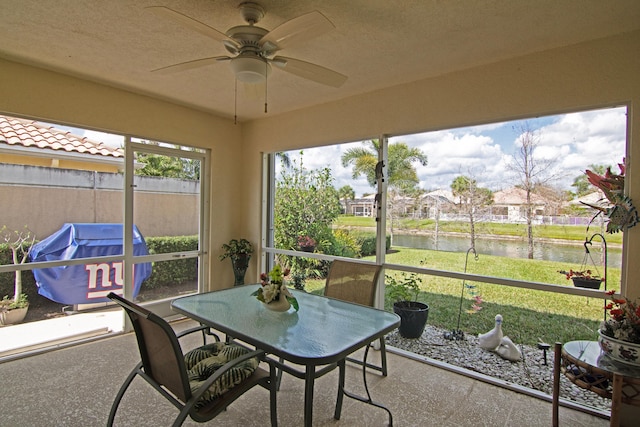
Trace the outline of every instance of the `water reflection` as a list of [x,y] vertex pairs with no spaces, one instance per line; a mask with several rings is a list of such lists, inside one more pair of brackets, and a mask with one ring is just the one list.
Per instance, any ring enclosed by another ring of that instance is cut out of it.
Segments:
[[[541,260],[557,261],[579,266],[583,263],[585,253],[584,246],[580,244],[572,245],[563,245],[546,242],[542,243],[534,243],[534,259]],[[479,254],[483,254],[516,258],[527,258],[527,242],[519,240],[491,239],[476,238],[476,249]],[[432,236],[418,235],[407,235],[393,234],[393,245],[423,249],[436,250],[435,241]],[[441,251],[456,252],[466,252],[469,248],[469,237],[447,236],[439,236],[437,249]],[[607,267],[621,268],[621,250],[608,247]],[[597,263],[600,259],[599,242],[594,241],[593,247],[590,248],[591,255]]]

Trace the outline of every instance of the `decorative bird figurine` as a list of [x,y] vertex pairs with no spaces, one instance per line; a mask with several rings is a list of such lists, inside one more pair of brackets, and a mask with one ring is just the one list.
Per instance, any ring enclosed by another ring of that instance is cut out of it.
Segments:
[[517,347],[508,336],[503,337],[499,346],[497,347],[496,352],[503,358],[510,361],[516,362],[522,360],[522,355],[520,351]]
[[495,316],[495,327],[490,331],[486,333],[478,335],[479,344],[482,349],[490,351],[494,351],[501,343],[503,337],[503,333],[501,327],[503,317],[499,314]]

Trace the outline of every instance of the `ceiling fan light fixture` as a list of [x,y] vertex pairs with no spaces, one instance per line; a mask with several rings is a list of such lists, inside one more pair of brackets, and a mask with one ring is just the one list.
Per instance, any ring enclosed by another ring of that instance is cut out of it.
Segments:
[[245,83],[260,83],[265,81],[270,74],[271,70],[271,66],[266,60],[253,56],[239,56],[231,59],[230,64],[232,70],[238,80]]
[[270,74],[272,65],[290,74],[321,84],[338,88],[347,80],[347,76],[315,64],[297,59],[274,55],[282,49],[317,37],[335,28],[333,24],[320,12],[314,11],[283,22],[271,30],[256,26],[266,13],[264,7],[252,0],[241,1],[239,8],[246,24],[232,27],[224,33],[184,14],[163,6],[155,6],[148,9],[221,43],[232,56],[219,56],[197,59],[159,68],[152,71],[168,74],[174,72],[183,71],[214,64],[220,61],[228,61],[237,80],[243,83],[254,84],[266,82]]

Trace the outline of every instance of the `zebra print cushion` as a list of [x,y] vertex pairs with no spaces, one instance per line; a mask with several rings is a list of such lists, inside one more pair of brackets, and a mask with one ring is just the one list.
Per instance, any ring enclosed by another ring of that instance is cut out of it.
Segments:
[[[188,375],[191,391],[195,392],[207,378],[214,374],[216,370],[229,361],[249,352],[249,350],[236,345],[228,345],[221,342],[217,342],[197,348],[186,353],[184,357]],[[195,406],[197,410],[224,393],[250,376],[255,370],[260,362],[257,358],[251,358],[231,368],[209,387]]]

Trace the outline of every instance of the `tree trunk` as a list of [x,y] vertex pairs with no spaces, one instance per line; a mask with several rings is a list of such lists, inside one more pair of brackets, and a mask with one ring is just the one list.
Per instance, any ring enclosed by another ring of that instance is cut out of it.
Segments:
[[439,238],[439,221],[440,215],[439,202],[436,203],[435,221],[435,225],[434,244],[435,250],[438,250]]
[[526,194],[527,202],[526,209],[527,231],[528,253],[528,259],[533,259],[534,251],[532,224],[533,214],[531,203],[531,190],[527,188]]
[[[22,294],[22,281],[21,270],[15,271],[14,290],[14,301],[17,302]],[[17,249],[12,246],[11,249],[12,249],[13,263],[16,265],[20,263],[18,258]],[[26,255],[25,258],[26,260]],[[24,258],[23,261],[24,263]]]
[[475,227],[474,216],[472,208],[470,211],[469,215],[470,225],[470,239],[471,247],[475,252]]

